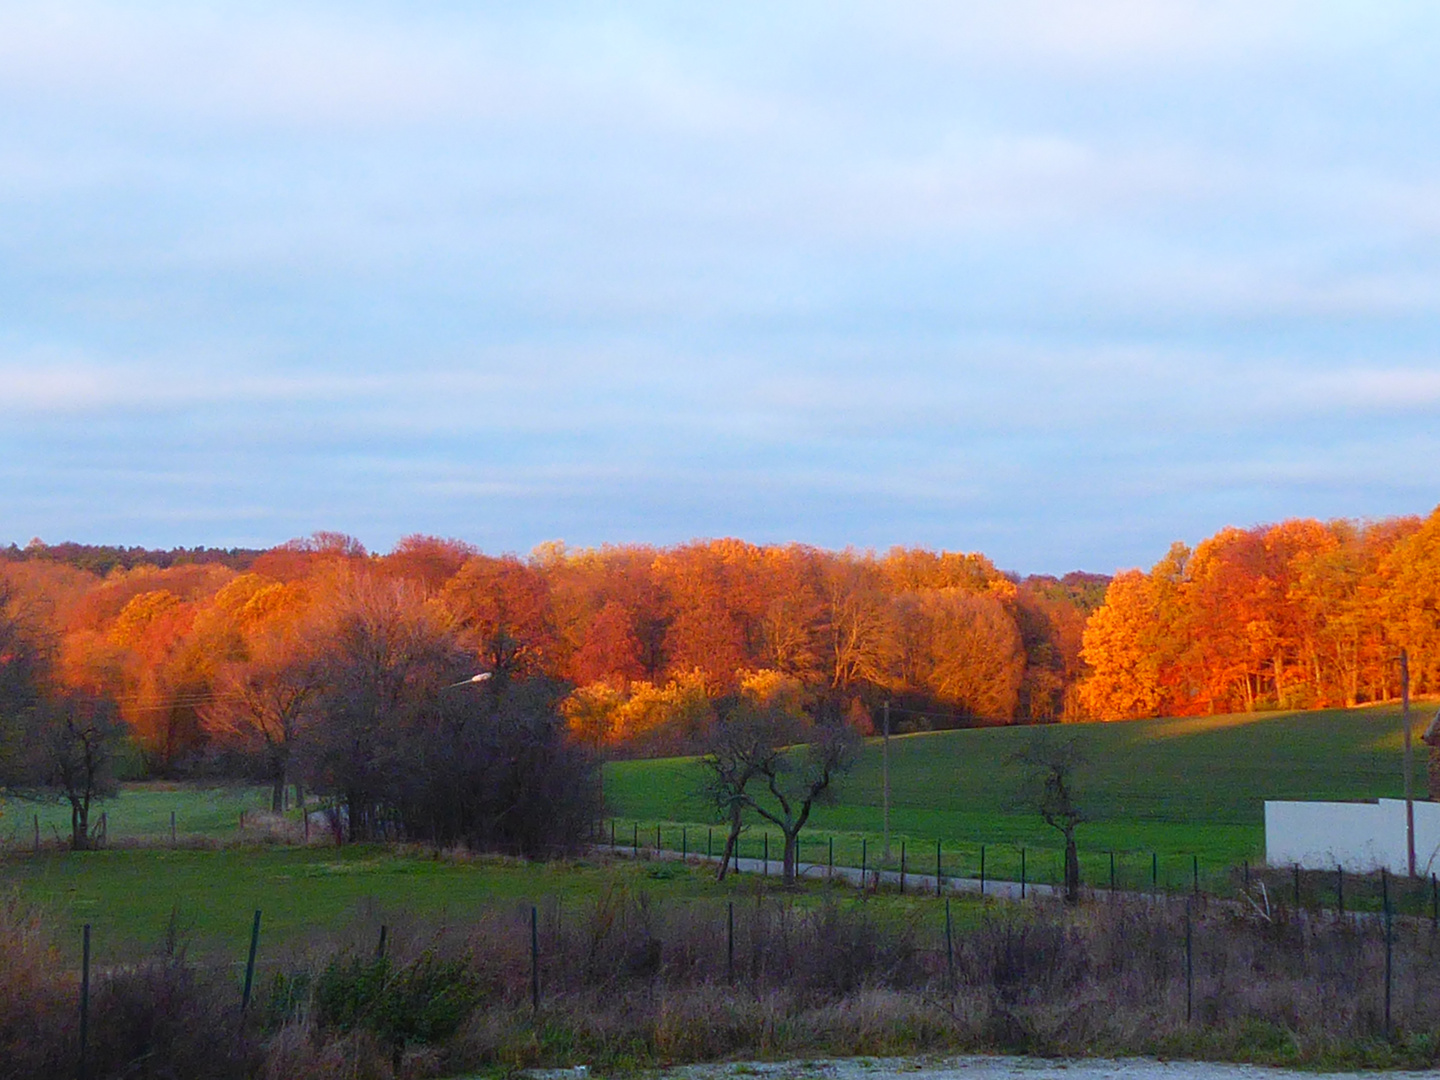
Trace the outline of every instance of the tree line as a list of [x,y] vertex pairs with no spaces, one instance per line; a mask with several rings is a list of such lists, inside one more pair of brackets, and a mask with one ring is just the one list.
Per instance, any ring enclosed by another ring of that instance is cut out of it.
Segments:
[[1081,656],[1088,670],[1077,691],[1082,712],[1101,720],[1258,710],[1332,707],[1390,700],[1400,696],[1400,651],[1408,652],[1412,693],[1440,694],[1440,509],[1423,518],[1412,516],[1366,522],[1295,519],[1247,529],[1226,528],[1192,548],[1176,543],[1149,571],[1131,570],[1117,574],[1085,629]]
[[697,748],[737,694],[821,724],[843,722],[868,733],[888,699],[897,729],[1075,717],[1084,618],[1100,601],[1107,578],[1084,574],[1020,579],[1000,572],[982,555],[897,548],[882,555],[716,540],[665,548],[631,545],[578,550],[547,544],[526,557],[487,555],[460,541],[413,535],[385,555],[370,554],[353,538],[324,533],[259,553],[182,552],[97,573],[93,562],[110,549],[32,544],[0,553],[0,579],[45,650],[56,685],[110,702],[133,733],[150,770],[161,775],[244,752],[279,783],[295,732],[314,713],[333,674],[320,660],[338,648],[338,621],[361,589],[395,588],[478,669],[495,672],[505,684],[543,680],[576,741],[604,752],[663,753]]
[[[888,712],[893,730],[1346,705],[1391,699],[1399,693],[1398,650],[1409,650],[1414,692],[1440,692],[1440,515],[1369,522],[1294,520],[1248,529],[1225,529],[1191,549],[1178,543],[1148,572],[1021,577],[1003,572],[981,554],[898,548],[882,553],[712,540],[667,547],[544,545],[525,557],[488,555],[460,541],[412,535],[381,555],[340,534],[323,533],[264,551],[198,549],[167,551],[33,543],[0,551],[0,692],[8,715],[67,716],[78,725],[67,746],[91,729],[127,731],[154,776],[206,769],[264,775],[281,795],[294,780],[341,792],[357,832],[405,814],[443,832],[450,817],[374,780],[424,741],[404,734],[459,723],[443,680],[487,670],[495,680],[459,697],[492,718],[518,708],[565,745],[602,753],[658,754],[705,750],[718,725],[744,708],[782,717],[800,731],[841,725],[868,735]],[[352,748],[350,761],[326,739],[342,729]]]

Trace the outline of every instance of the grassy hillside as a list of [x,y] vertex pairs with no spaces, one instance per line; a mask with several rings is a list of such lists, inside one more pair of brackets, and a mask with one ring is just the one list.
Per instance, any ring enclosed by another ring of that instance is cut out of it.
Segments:
[[[1263,803],[1266,798],[1358,800],[1403,794],[1400,718],[1398,706],[1299,713],[1269,713],[1072,726],[1049,730],[1049,735],[1082,740],[1090,762],[1082,781],[1084,803],[1092,819],[1079,834],[1090,853],[1090,877],[1107,872],[1096,852],[1129,852],[1120,874],[1132,881],[1149,874],[1149,851],[1167,861],[1161,876],[1188,873],[1190,854],[1199,855],[1209,872],[1263,854]],[[989,867],[1004,873],[1018,846],[1054,848],[1056,835],[1016,801],[1017,775],[1006,760],[1036,734],[1035,729],[1001,728],[906,735],[891,739],[892,832],[907,839],[918,870],[934,863],[934,841],[974,861],[981,843],[994,846]],[[702,830],[710,818],[692,796],[697,767],[688,759],[614,762],[605,771],[609,812],[626,821],[692,823]],[[816,839],[835,833],[850,862],[860,836],[878,837],[881,827],[881,749],[879,739],[869,741],[836,806],[822,808],[815,818]],[[1427,723],[1435,703],[1415,709],[1416,733]],[[1424,746],[1416,755],[1417,790],[1424,792]]]

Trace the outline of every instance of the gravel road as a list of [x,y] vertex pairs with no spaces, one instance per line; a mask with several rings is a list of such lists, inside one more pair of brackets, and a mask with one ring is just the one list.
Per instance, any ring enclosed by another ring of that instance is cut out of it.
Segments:
[[[1330,1078],[1373,1080],[1378,1074],[1372,1072],[1320,1073],[1257,1066],[1191,1062],[1165,1062],[1148,1059],[1046,1059],[998,1056],[969,1056],[940,1059],[869,1058],[808,1060],[777,1063],[733,1063],[674,1067],[651,1074],[656,1080],[1050,1080],[1287,1080],[1326,1080]],[[581,1080],[586,1074],[581,1070],[556,1070],[530,1073],[534,1080]],[[1396,1071],[1383,1074],[1386,1080],[1433,1079],[1440,1074]]]

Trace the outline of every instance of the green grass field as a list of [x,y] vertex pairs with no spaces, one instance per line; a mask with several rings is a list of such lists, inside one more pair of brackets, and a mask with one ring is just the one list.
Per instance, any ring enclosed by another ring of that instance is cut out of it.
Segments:
[[[270,803],[269,788],[244,785],[203,785],[156,782],[124,784],[118,797],[93,804],[91,826],[97,825],[103,811],[110,841],[163,841],[171,836],[171,812],[175,812],[176,836],[223,840],[237,835],[241,812],[268,811]],[[48,845],[68,842],[70,831],[70,811],[67,803],[0,800],[0,845],[9,849],[33,848],[34,820],[38,816],[42,842]],[[299,821],[298,811],[290,815]]]
[[[182,935],[199,954],[243,958],[255,909],[261,909],[265,955],[272,959],[336,938],[357,927],[420,921],[459,926],[485,912],[516,911],[553,903],[578,911],[602,891],[618,888],[669,902],[719,901],[748,897],[779,882],[744,874],[717,885],[710,867],[662,862],[599,859],[530,864],[495,858],[455,859],[362,844],[343,847],[230,847],[210,850],[126,849],[78,853],[13,854],[0,863],[0,889],[42,909],[67,963],[78,957],[81,925],[91,923],[96,950],[103,948],[106,962],[124,962],[156,950],[164,940],[173,909]],[[886,895],[861,901],[853,888],[810,881],[804,890],[786,898],[805,905],[832,894],[845,902],[870,902],[882,916],[907,923],[919,918],[943,926],[943,906],[932,897]],[[976,898],[955,898],[955,917],[963,923],[980,910]]]
[[[83,921],[131,950],[160,940],[173,906],[199,939],[229,951],[243,943],[254,908],[264,909],[267,941],[295,941],[318,929],[333,929],[366,910],[407,910],[430,917],[462,916],[488,905],[584,894],[625,873],[669,896],[721,896],[702,871],[651,867],[541,866],[504,868],[360,848],[240,846],[239,813],[265,809],[269,793],[262,788],[140,784],[105,803],[111,841],[151,841],[154,849],[32,855],[34,813],[40,813],[44,838],[55,849],[69,826],[62,806],[9,802],[0,815],[0,838],[11,853],[0,865],[0,885],[47,907],[68,940]],[[1091,760],[1081,794],[1093,820],[1080,828],[1085,879],[1103,888],[1114,850],[1120,887],[1150,887],[1153,852],[1161,885],[1187,888],[1196,857],[1205,887],[1226,888],[1234,865],[1263,856],[1264,798],[1361,799],[1402,794],[1399,715],[1394,707],[1297,714],[1261,714],[1050,728],[1048,735],[1082,739]],[[1023,847],[1030,881],[1055,881],[1059,872],[1057,834],[1016,802],[1017,776],[1006,760],[1036,731],[1010,728],[898,736],[891,741],[893,866],[903,841],[913,872],[933,873],[936,840],[941,842],[946,875],[976,876],[983,843],[989,877],[1016,879]],[[611,763],[606,769],[606,796],[620,843],[652,844],[657,823],[665,846],[699,853],[722,840],[692,796],[697,767],[688,759]],[[880,744],[872,739],[835,805],[817,810],[801,858],[822,864],[831,854],[841,865],[876,864],[880,847]],[[219,842],[219,850],[167,849],[172,809],[180,836]],[[755,824],[744,837],[743,854],[759,856],[767,831]],[[1416,753],[1416,777],[1423,790],[1424,754]],[[769,854],[780,857],[779,836],[771,829]]]
[[[1090,761],[1081,778],[1082,800],[1092,820],[1079,829],[1086,880],[1108,883],[1110,851],[1115,851],[1119,884],[1148,887],[1156,855],[1161,883],[1181,888],[1191,880],[1192,857],[1198,858],[1204,883],[1215,885],[1240,862],[1263,859],[1263,804],[1266,798],[1359,800],[1403,794],[1400,716],[1398,706],[1299,713],[1262,713],[1046,728],[1047,736],[1080,739]],[[1030,880],[1053,880],[1058,872],[1058,834],[1017,801],[1018,774],[1007,760],[1038,733],[1032,728],[998,728],[905,735],[891,738],[892,866],[904,841],[909,865],[919,872],[933,872],[936,841],[941,842],[945,873],[975,877],[984,843],[989,876],[1018,877],[1021,847],[1026,848]],[[681,827],[688,847],[703,850],[711,820],[693,794],[699,773],[691,759],[612,762],[605,771],[607,811],[618,819],[617,840],[633,841],[633,823],[639,822],[641,844],[652,843],[659,822],[665,847],[679,847]],[[816,810],[802,857],[824,862],[833,838],[837,863],[859,865],[862,839],[873,866],[882,829],[881,741],[869,740],[837,803]],[[766,829],[757,823],[745,838],[745,854],[759,855]],[[1415,768],[1417,790],[1424,791],[1424,747],[1420,745]],[[1433,703],[1414,710],[1416,732],[1428,721]],[[771,854],[778,855],[778,833],[771,829]]]

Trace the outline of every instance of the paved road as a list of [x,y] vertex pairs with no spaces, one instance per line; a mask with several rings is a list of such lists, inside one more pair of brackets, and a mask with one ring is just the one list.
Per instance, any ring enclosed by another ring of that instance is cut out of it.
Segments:
[[[986,879],[984,883],[974,878],[956,878],[945,876],[941,883],[942,891],[952,893],[979,893],[983,891],[984,895],[1015,899],[1057,895],[1061,890],[1050,885]],[[831,869],[826,864],[798,863],[798,873],[803,877],[822,880],[829,878],[844,881],[859,887],[862,880],[862,868],[836,866]],[[741,872],[780,876],[783,869],[781,861],[776,859],[739,858],[736,862]],[[907,872],[904,876],[904,889],[934,895],[936,891],[936,876]],[[901,882],[900,871],[868,869],[864,874],[865,883],[899,887]],[[682,857],[678,851],[648,849],[642,846],[638,851],[641,858],[680,861]],[[634,857],[634,845],[595,845],[595,850],[624,857]],[[687,862],[719,864],[719,856],[690,854],[684,857]]]

